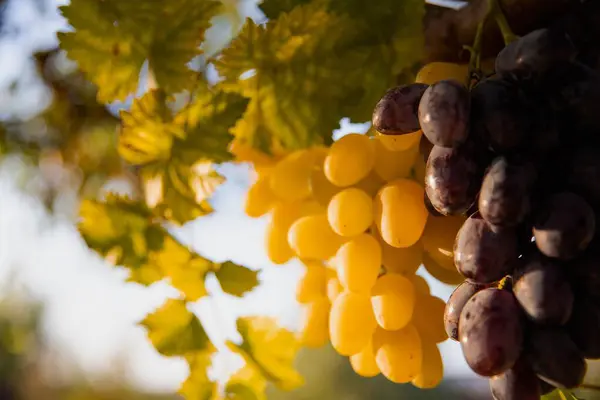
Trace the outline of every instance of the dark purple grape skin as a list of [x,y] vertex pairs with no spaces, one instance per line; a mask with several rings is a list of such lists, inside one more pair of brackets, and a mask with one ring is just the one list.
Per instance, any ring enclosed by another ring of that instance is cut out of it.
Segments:
[[449,338],[456,341],[459,341],[459,325],[460,315],[465,305],[472,296],[478,292],[488,287],[488,285],[473,283],[474,282],[465,281],[457,287],[451,295],[446,305],[444,316],[444,323],[446,332]]
[[571,278],[571,282],[576,292],[585,296],[596,297],[600,298],[600,254],[596,251],[586,251],[583,255],[574,260],[571,261],[565,266]]
[[567,179],[567,183],[572,191],[584,197],[592,206],[596,207],[600,206],[600,157],[597,156],[600,154],[600,149],[592,147],[590,148],[582,148],[578,149],[573,153]]
[[518,243],[518,238],[514,229],[507,229],[495,230],[484,220],[476,214],[466,220],[456,236],[454,248],[454,259],[456,267],[461,274],[471,281],[484,284],[497,281],[510,274],[516,266],[519,254]]
[[541,391],[539,379],[525,359],[520,358],[513,367],[501,375],[495,376],[490,379],[490,388],[494,400],[539,400],[541,395]]
[[585,296],[580,296],[576,301],[573,309],[573,313],[567,327],[568,332],[571,338],[586,359],[600,359],[600,306],[597,301],[593,301]]
[[471,93],[472,115],[472,135],[482,138],[493,151],[500,153],[508,152],[522,148],[527,143],[533,124],[529,108],[525,105],[517,85],[499,75],[483,81],[473,88]]
[[521,353],[523,338],[523,329],[519,305],[511,292],[494,288],[487,288],[473,295],[464,307],[459,320],[459,337],[464,357],[472,370],[479,375],[491,377],[501,374],[513,367]]
[[442,80],[431,85],[424,93],[421,99],[418,112],[419,122],[423,133],[431,143],[437,146],[448,147],[455,147],[465,142],[468,136],[469,131],[470,105],[470,94],[466,87],[460,82],[453,80]]
[[527,358],[538,377],[550,384],[558,388],[563,388],[570,389],[579,386],[583,381],[587,368],[584,357],[565,331],[559,328],[545,328],[532,326],[530,330],[526,347]]
[[574,193],[562,192],[549,197],[535,217],[533,232],[538,249],[546,256],[563,260],[572,259],[587,248],[595,233],[595,215],[589,204],[582,198]]
[[526,315],[529,319],[540,325],[552,325],[557,326],[564,325],[569,319],[573,310],[574,294],[563,267],[553,260],[542,256],[538,253],[529,257],[524,264],[513,277],[513,292]]
[[449,148],[434,146],[430,153],[426,168],[425,181],[425,191],[435,209],[443,215],[460,215],[468,211],[475,201],[481,181],[482,171],[476,160],[472,150],[469,146],[463,146],[456,148]]
[[489,223],[499,227],[514,227],[521,223],[529,211],[530,205],[530,191],[535,179],[535,169],[531,163],[511,163],[504,157],[499,157],[494,161],[484,177],[479,197],[479,209],[483,218]]
[[526,78],[537,77],[545,77],[551,70],[564,67],[574,59],[576,54],[576,49],[564,32],[545,28],[533,31],[523,36],[509,44],[499,53],[495,61],[495,69],[497,73],[512,73]]
[[380,101],[376,104],[372,117],[372,122],[375,129],[382,134],[391,135],[399,135],[411,133],[420,129],[418,117],[418,109],[420,100],[429,85],[418,83],[398,86],[387,91]]
[[439,217],[444,216],[436,210],[433,206],[430,199],[428,197],[426,193],[424,195],[424,203],[427,210],[430,216]]

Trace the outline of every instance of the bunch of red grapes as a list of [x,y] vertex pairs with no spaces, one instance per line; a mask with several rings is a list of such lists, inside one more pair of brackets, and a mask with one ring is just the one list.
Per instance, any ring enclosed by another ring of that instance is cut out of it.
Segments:
[[432,215],[469,215],[456,237],[454,255],[455,267],[466,279],[450,297],[445,314],[445,325],[449,337],[460,342],[467,364],[479,375],[489,377],[492,394],[496,400],[524,400],[537,399],[556,388],[574,388],[582,384],[586,370],[586,359],[600,359],[600,234],[596,235],[597,218],[600,214],[600,74],[582,62],[570,38],[561,29],[539,29],[507,45],[497,56],[494,75],[482,79],[471,88],[452,80],[443,80],[429,86],[418,83],[396,87],[388,91],[376,106],[373,116],[374,127],[382,134],[401,135],[421,129],[424,134],[420,148],[428,158],[425,179],[426,203]]

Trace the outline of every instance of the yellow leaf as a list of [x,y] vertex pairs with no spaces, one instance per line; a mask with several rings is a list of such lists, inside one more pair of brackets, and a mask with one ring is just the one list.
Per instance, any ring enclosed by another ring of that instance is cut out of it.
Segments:
[[299,347],[299,343],[292,332],[279,327],[274,319],[266,317],[245,317],[237,319],[237,328],[243,340],[239,346],[231,342],[227,343],[231,350],[240,353],[249,364],[256,366],[267,379],[282,389],[291,390],[299,386],[303,383],[302,377],[295,369],[293,365]]
[[211,358],[216,349],[212,345],[205,350],[196,353],[186,358],[190,367],[190,373],[188,377],[181,387],[178,392],[188,400],[212,400],[217,391],[217,385],[208,378],[207,371],[211,364]]
[[158,352],[166,356],[193,356],[198,352],[213,349],[213,346],[199,320],[193,313],[188,310],[185,302],[180,300],[170,299],[160,308],[147,316],[140,324],[146,328],[149,339]]
[[141,98],[134,101],[130,111],[120,111],[121,125],[118,148],[120,154],[123,159],[133,165],[143,165],[151,162],[168,160],[171,155],[171,147],[175,136],[181,137],[185,135],[182,129],[173,123],[171,113],[166,104],[166,96],[162,90],[153,90],[148,92]]

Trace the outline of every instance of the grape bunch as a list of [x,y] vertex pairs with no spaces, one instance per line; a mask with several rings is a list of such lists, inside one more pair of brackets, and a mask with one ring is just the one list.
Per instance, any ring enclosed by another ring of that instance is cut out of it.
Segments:
[[[426,161],[422,154],[422,133],[419,129],[403,136],[350,134],[343,136],[330,147],[313,147],[271,157],[237,150],[236,156],[252,162],[256,172],[256,180],[249,189],[246,200],[246,214],[252,217],[268,216],[269,222],[266,232],[266,247],[269,258],[274,264],[284,264],[296,257],[306,267],[297,288],[296,298],[304,307],[304,320],[300,339],[307,347],[318,347],[330,342],[337,353],[349,357],[352,368],[361,376],[372,377],[381,374],[396,383],[410,383],[421,388],[434,388],[443,378],[443,363],[437,344],[447,339],[443,323],[445,301],[431,294],[427,282],[415,272],[422,264],[429,273],[442,282],[456,284],[463,280],[453,264],[454,238],[465,220],[463,216],[445,217],[428,208],[423,184]],[[423,68],[416,80],[421,81],[467,75],[467,67],[452,64],[434,63]]]
[[[427,158],[424,180],[426,201],[432,212],[446,217],[430,217],[430,222],[440,218],[440,228],[455,232],[455,217],[462,223],[451,248],[444,251],[452,260],[434,259],[439,263],[453,264],[465,280],[450,297],[444,313],[444,324],[448,337],[460,342],[465,359],[473,371],[489,378],[493,397],[498,400],[532,400],[557,388],[574,388],[582,384],[587,368],[585,359],[600,359],[600,235],[596,234],[600,201],[600,74],[578,60],[575,47],[563,31],[552,28],[536,30],[507,45],[495,58],[495,73],[468,87],[461,80],[449,79],[400,86],[389,90],[375,107],[372,125],[383,134],[399,138],[421,129],[421,151]],[[416,217],[412,214],[404,218],[408,225]]]

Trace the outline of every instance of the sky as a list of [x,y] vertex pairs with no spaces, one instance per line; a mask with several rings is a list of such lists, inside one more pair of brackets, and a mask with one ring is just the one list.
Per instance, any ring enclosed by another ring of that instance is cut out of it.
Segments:
[[[53,371],[59,378],[72,372],[73,362],[86,373],[98,375],[113,370],[116,359],[124,363],[124,375],[132,385],[148,390],[175,391],[188,372],[184,361],[165,358],[157,354],[147,341],[144,330],[136,325],[145,315],[160,306],[166,298],[178,296],[176,292],[165,284],[156,284],[148,288],[125,283],[126,273],[107,264],[87,248],[69,218],[49,216],[37,198],[31,194],[39,188],[41,181],[33,168],[17,157],[7,157],[0,164],[0,288],[12,285],[43,302],[46,309],[43,325],[49,342],[62,363],[55,365]],[[298,329],[300,308],[294,300],[295,285],[302,272],[302,266],[296,261],[283,266],[271,265],[265,252],[263,240],[266,219],[251,219],[243,214],[243,199],[251,178],[248,166],[224,165],[220,171],[229,179],[217,192],[213,200],[215,213],[187,225],[176,232],[177,236],[201,254],[216,261],[228,259],[261,271],[262,286],[241,300],[220,293],[217,281],[209,280],[206,287],[213,296],[200,300],[193,308],[202,321],[214,343],[220,348],[225,338],[235,338],[235,318],[241,315],[268,315],[276,317],[288,329]],[[35,0],[15,0],[9,10],[7,30],[10,34],[0,42],[0,115],[12,114],[24,117],[35,113],[49,103],[49,94],[39,83],[27,58],[32,50],[56,45],[54,32],[66,26],[54,8],[66,1],[38,0],[47,7],[43,13],[34,6]],[[445,342],[442,346],[447,372],[452,375],[470,376],[456,343]],[[226,352],[217,358],[211,374],[218,379],[224,377],[239,365],[239,359]],[[206,35],[214,49],[221,43],[228,26],[221,24]],[[242,16],[261,17],[256,5],[250,0],[239,3]],[[428,278],[434,294],[447,300],[452,288]],[[337,136],[353,131],[364,131],[369,125],[353,125],[345,120]],[[14,97],[8,98],[3,88],[16,78],[22,80]],[[67,192],[63,200],[67,206],[75,206],[75,198]],[[22,177],[26,177],[27,190],[23,190]]]

